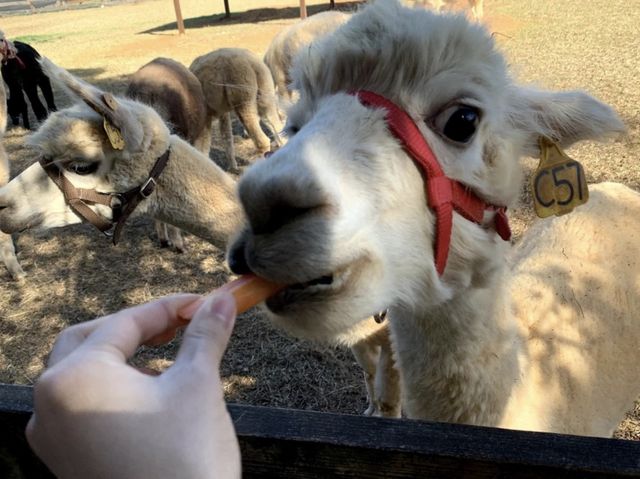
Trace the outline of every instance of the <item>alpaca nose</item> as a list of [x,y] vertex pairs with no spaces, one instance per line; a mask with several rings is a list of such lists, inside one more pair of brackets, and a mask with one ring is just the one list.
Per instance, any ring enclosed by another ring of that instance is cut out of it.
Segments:
[[250,273],[251,271],[247,263],[245,252],[245,241],[239,241],[231,247],[227,257],[228,264],[232,272],[239,275],[244,274]]
[[[245,176],[240,182],[238,191],[240,199],[245,211],[253,235],[269,235],[295,222],[328,204],[328,199],[326,193],[312,175],[302,173],[298,175],[288,174],[278,175],[256,169]],[[279,150],[275,155],[281,154]]]
[[285,226],[293,222],[297,219],[313,209],[313,208],[295,206],[290,204],[280,203],[271,205],[266,215],[253,219],[251,223],[254,234],[268,234],[273,233]]

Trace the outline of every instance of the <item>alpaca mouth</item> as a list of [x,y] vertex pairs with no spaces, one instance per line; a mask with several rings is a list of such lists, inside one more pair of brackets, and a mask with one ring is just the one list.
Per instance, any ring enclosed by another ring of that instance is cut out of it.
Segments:
[[325,302],[346,288],[353,271],[353,265],[351,265],[328,274],[323,275],[307,282],[292,284],[277,293],[266,300],[265,303],[268,309],[275,314],[281,314],[300,307],[308,303],[318,303]]
[[304,283],[300,283],[289,286],[289,288],[294,289],[298,289],[298,290],[313,286],[324,285],[332,285],[334,278],[334,274],[328,274],[330,275],[325,275],[310,281]]

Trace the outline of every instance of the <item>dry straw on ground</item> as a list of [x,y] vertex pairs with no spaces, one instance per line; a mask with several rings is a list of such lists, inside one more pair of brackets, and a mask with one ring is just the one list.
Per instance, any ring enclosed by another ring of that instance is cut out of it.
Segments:
[[[192,236],[187,237],[188,252],[182,255],[156,248],[150,221],[141,218],[126,227],[124,241],[116,247],[85,225],[42,233],[28,233],[16,237],[21,262],[29,277],[22,285],[11,282],[7,273],[0,270],[0,382],[32,383],[40,373],[56,333],[65,326],[180,290],[203,293],[223,283],[228,278],[221,251]],[[613,180],[640,189],[640,171],[635,161],[640,157],[640,87],[636,77],[640,67],[640,36],[634,34],[640,19],[637,1],[527,0],[486,0],[486,20],[516,71],[517,78],[553,89],[585,89],[618,109],[629,128],[628,136],[611,145],[582,144],[568,153],[584,163],[590,182]],[[57,63],[98,86],[121,94],[127,75],[156,56],[170,56],[188,65],[198,55],[225,46],[243,46],[263,55],[271,38],[283,27],[297,20],[296,2],[282,0],[230,2],[237,13],[229,20],[221,19],[222,1],[181,0],[188,34],[178,37],[171,2],[156,0],[107,7],[3,18],[0,25],[9,38],[22,38]],[[240,318],[223,366],[227,399],[237,402],[358,414],[365,408],[365,394],[359,370],[349,352],[296,341],[274,330],[259,311],[251,311]],[[33,160],[22,146],[26,131],[13,128],[5,138],[15,175]],[[135,360],[160,369],[170,364],[178,345],[175,341],[161,349],[143,349]],[[534,219],[525,186],[522,207],[511,213],[517,235]],[[619,429],[620,437],[640,439],[639,418],[632,413]],[[236,135],[241,166],[247,166],[254,157],[251,142]],[[329,2],[309,1],[311,14],[325,8]],[[352,3],[337,2],[341,7],[352,8]],[[213,156],[222,158],[222,151],[216,150]],[[61,95],[60,106],[69,105]]]

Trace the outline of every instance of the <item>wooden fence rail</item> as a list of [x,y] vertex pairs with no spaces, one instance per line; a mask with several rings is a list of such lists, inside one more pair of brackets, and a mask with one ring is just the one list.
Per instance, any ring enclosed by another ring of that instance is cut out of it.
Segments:
[[[640,477],[640,442],[527,432],[419,421],[386,419],[238,405],[229,405],[241,446],[243,462],[243,477],[328,478],[510,478],[552,478]],[[32,390],[29,386],[0,385],[0,478],[45,478],[52,477],[28,448],[23,431],[32,410]]]

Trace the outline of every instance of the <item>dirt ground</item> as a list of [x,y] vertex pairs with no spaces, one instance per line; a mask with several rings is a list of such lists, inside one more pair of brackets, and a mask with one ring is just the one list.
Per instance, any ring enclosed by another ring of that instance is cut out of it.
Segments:
[[[5,270],[0,270],[0,382],[32,384],[41,372],[55,336],[63,327],[176,291],[205,293],[228,279],[221,251],[193,236],[187,236],[187,253],[180,255],[157,247],[151,222],[140,218],[127,225],[123,240],[116,248],[90,227],[82,225],[43,233],[27,233],[16,237],[20,260],[29,277],[22,284],[11,282]],[[636,163],[640,149],[640,86],[638,82],[640,38],[636,33],[640,19],[639,0],[565,0],[485,0],[486,22],[508,57],[517,79],[551,89],[585,89],[617,109],[629,128],[628,135],[615,143],[579,145],[568,153],[583,162],[590,182],[613,180],[640,190],[640,170]],[[105,7],[1,18],[0,27],[9,37],[26,41],[57,63],[98,86],[121,94],[128,74],[156,56],[171,57],[189,65],[195,57],[220,47],[241,46],[262,54],[278,30],[298,20],[295,0],[232,0],[232,19],[222,19],[222,1],[182,0],[182,10],[188,34],[178,36],[171,1],[150,0]],[[227,399],[232,402],[358,414],[365,409],[365,393],[360,372],[349,351],[294,340],[275,330],[258,310],[244,314],[239,320],[222,368]],[[8,132],[5,142],[10,155],[14,176],[33,160],[22,146],[26,131],[16,127]],[[163,348],[142,350],[135,361],[160,369],[170,365],[178,344],[173,342]],[[534,219],[525,187],[522,206],[511,214],[518,237]],[[617,432],[621,438],[640,439],[640,409],[636,408]],[[247,166],[254,156],[250,141],[236,135],[241,165]],[[329,2],[307,1],[311,14],[326,9]],[[337,2],[341,9],[354,9],[356,2]],[[58,91],[58,106],[68,106],[68,100]],[[222,151],[215,149],[214,158],[222,158]]]

